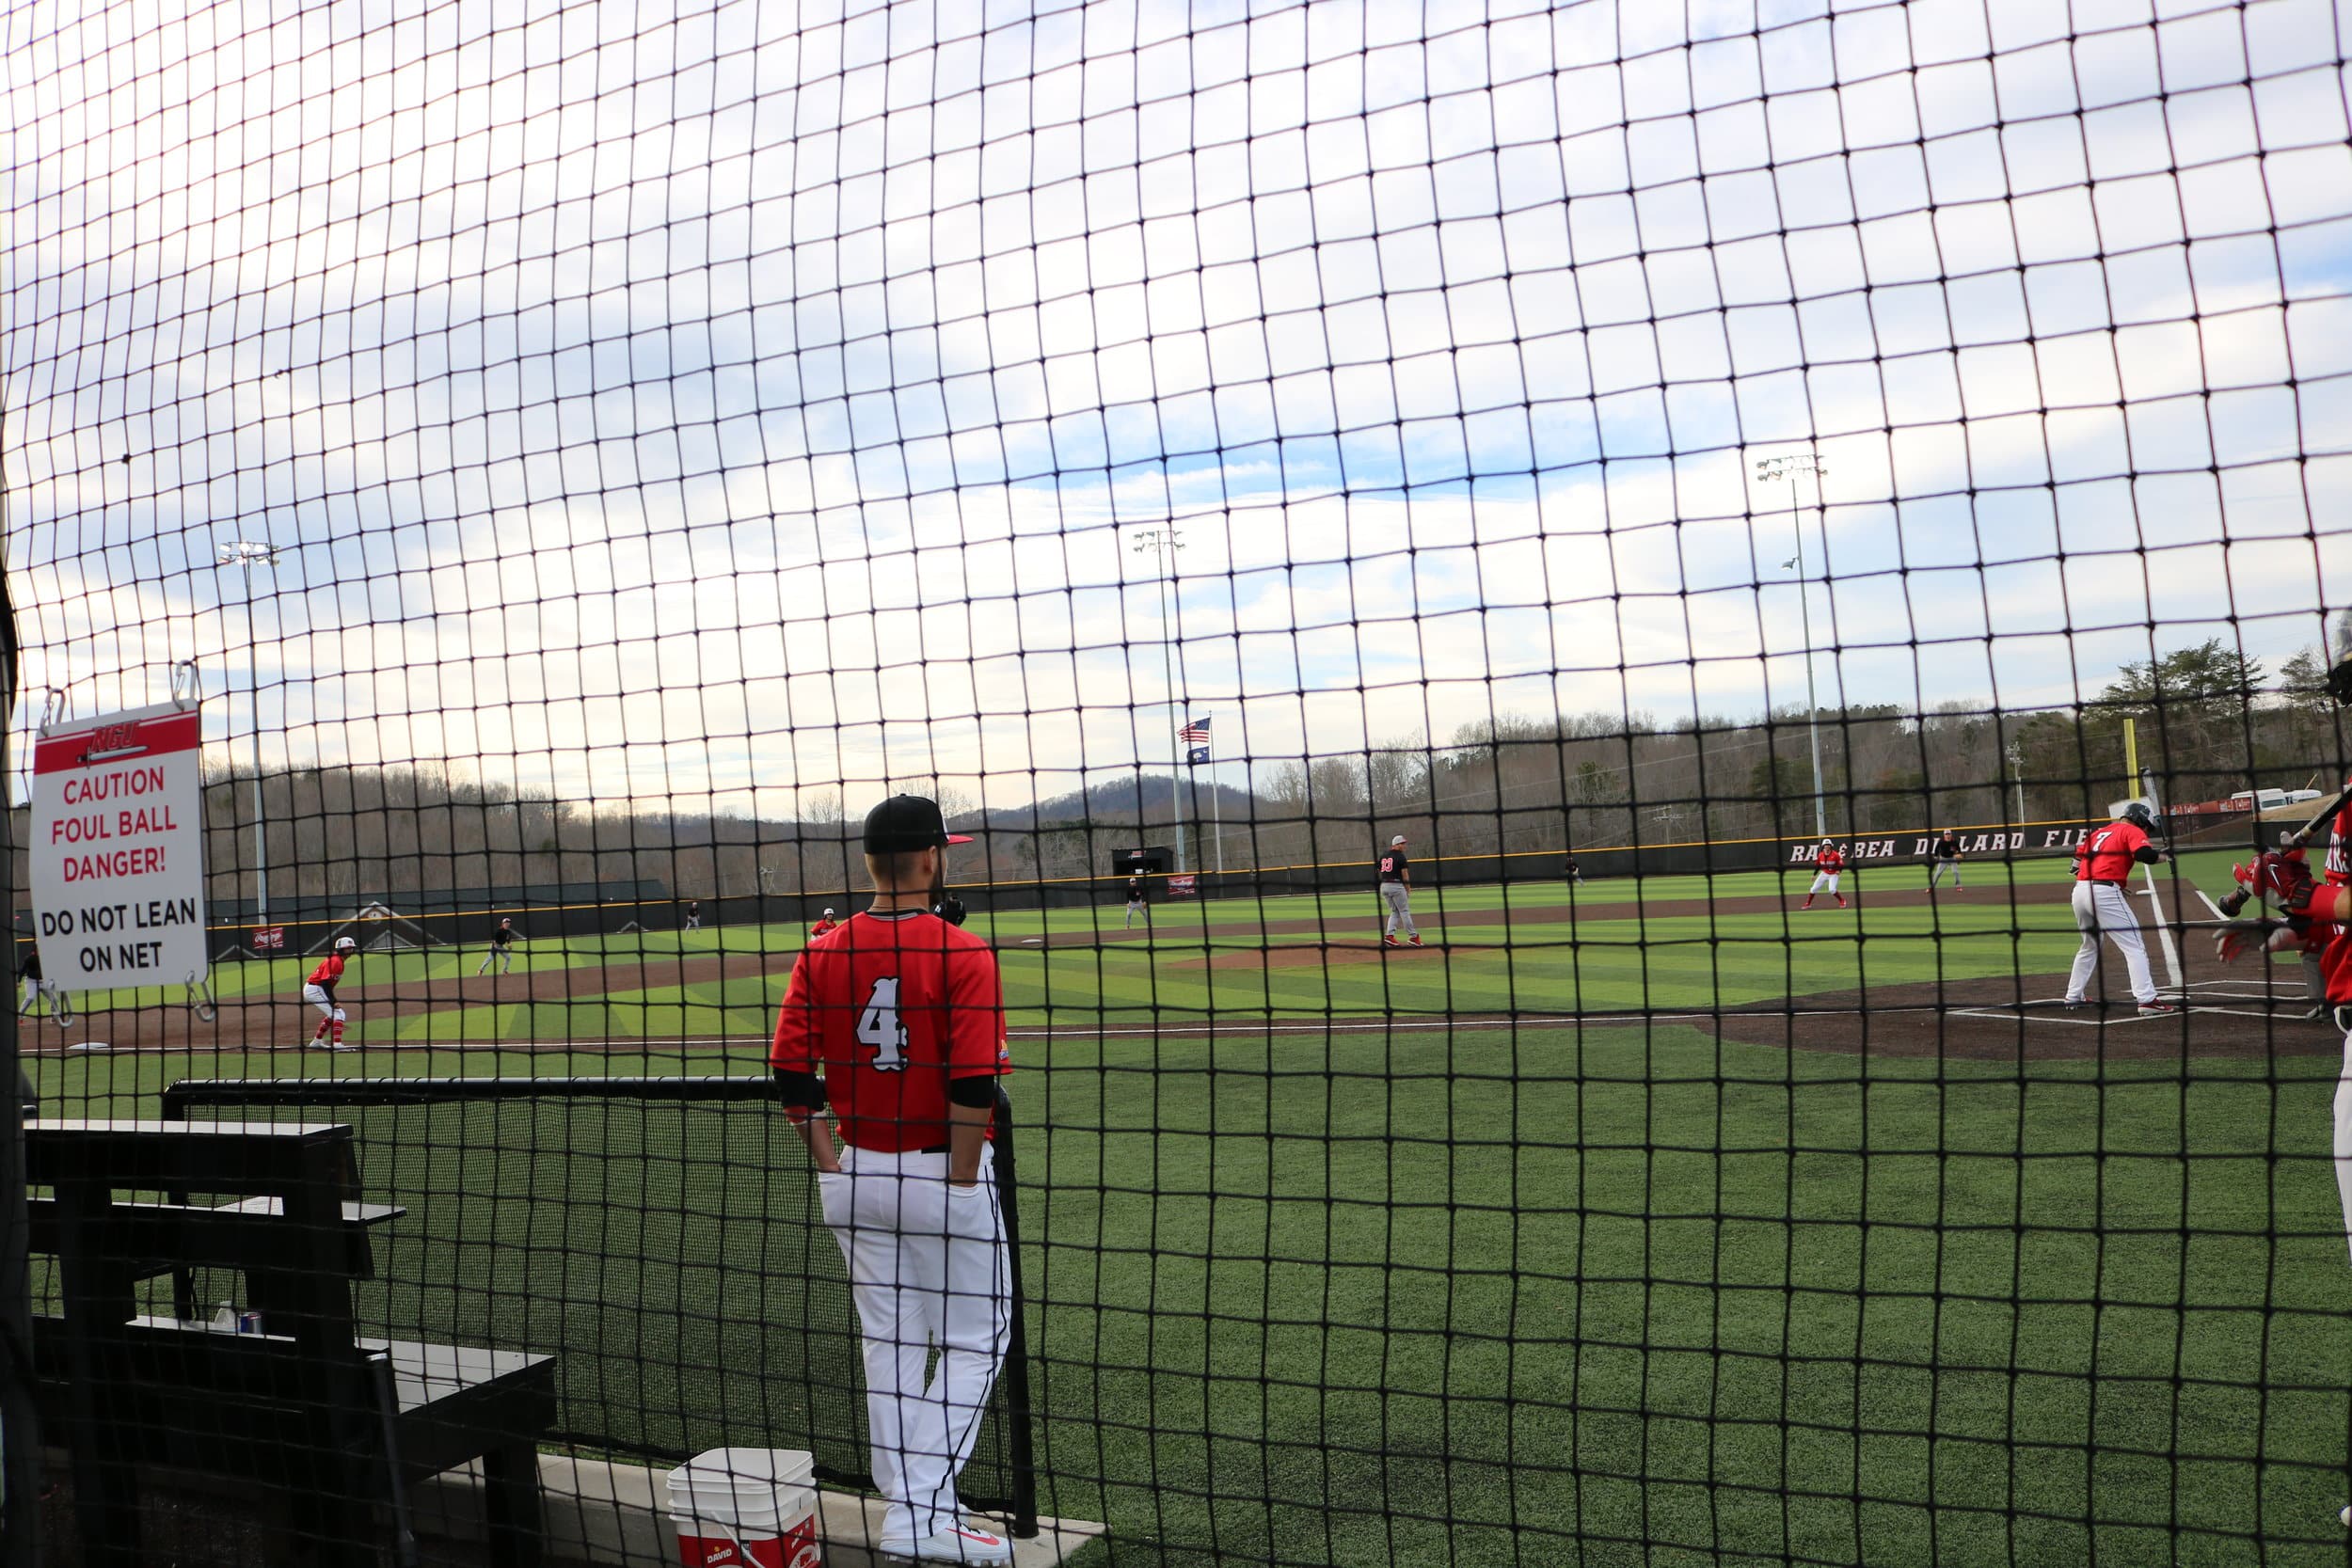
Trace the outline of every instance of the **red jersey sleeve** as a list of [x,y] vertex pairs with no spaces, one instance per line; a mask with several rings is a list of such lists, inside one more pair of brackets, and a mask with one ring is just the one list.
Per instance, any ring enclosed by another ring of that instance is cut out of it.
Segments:
[[947,1076],[951,1078],[1007,1074],[1011,1070],[1005,1035],[1001,974],[993,953],[985,946],[977,945],[948,954],[948,1009]]
[[809,996],[805,957],[795,961],[780,1010],[771,1053],[771,1067],[780,1069],[815,1072],[820,1066],[819,1012]]

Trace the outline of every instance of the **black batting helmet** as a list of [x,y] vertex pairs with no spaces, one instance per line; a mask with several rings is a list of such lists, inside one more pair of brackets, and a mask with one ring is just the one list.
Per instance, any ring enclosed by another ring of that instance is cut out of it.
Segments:
[[2334,701],[2343,705],[2352,705],[2352,607],[2339,612],[2329,637],[2330,668],[2327,677],[2327,687]]
[[2145,801],[2133,800],[2126,803],[2120,814],[2121,819],[2132,822],[2146,832],[2153,832],[2155,827],[2154,816]]

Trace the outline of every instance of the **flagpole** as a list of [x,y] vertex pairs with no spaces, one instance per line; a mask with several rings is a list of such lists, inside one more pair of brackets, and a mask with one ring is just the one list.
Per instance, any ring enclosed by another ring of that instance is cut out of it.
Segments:
[[[1214,754],[1212,750],[1212,784],[1213,835],[1215,840],[1216,870],[1221,877],[1225,869],[1222,847],[1220,793],[1215,772]],[[1215,743],[1213,739],[1210,743],[1213,749]]]

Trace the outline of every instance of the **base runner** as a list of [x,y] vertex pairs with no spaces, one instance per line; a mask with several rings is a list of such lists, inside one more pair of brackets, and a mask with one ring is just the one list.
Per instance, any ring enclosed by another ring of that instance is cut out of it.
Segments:
[[1825,891],[1835,896],[1840,909],[1848,906],[1838,888],[1845,857],[1832,839],[1824,838],[1818,847],[1814,860],[1816,873],[1801,909],[1811,909],[1815,896]]
[[1963,850],[1953,829],[1946,828],[1931,847],[1931,864],[1928,889],[1931,892],[1936,890],[1947,871],[1951,875],[1954,892],[1965,891],[1962,876]]
[[2064,1005],[2074,1008],[2085,1005],[2088,988],[2099,969],[2101,939],[2112,942],[2124,958],[2132,992],[2142,1015],[2177,1013],[2178,1008],[2158,1000],[2139,927],[2122,891],[2135,865],[2159,863],[2169,858],[2150,842],[2149,833],[2155,822],[2145,803],[2132,800],[2115,821],[2088,834],[2076,849],[2073,911],[2082,938],[2070,975]]
[[21,947],[22,956],[19,972],[23,986],[20,1016],[39,1014],[45,1000],[54,1006],[59,995],[55,986],[45,980],[39,955],[38,944],[24,942]]
[[478,976],[487,971],[493,962],[500,962],[501,974],[511,973],[513,955],[513,944],[518,934],[514,928],[512,917],[502,917],[498,927],[491,936],[489,948],[476,973]]
[[[930,912],[945,898],[945,848],[970,839],[948,834],[935,801],[901,795],[879,804],[866,818],[863,846],[877,896],[872,909],[813,942],[795,961],[771,1052],[784,1106],[805,1138],[817,1169],[822,1213],[846,1257],[863,1337],[873,1478],[887,1505],[880,1546],[884,1556],[923,1562],[1009,1563],[1010,1541],[961,1516],[955,1480],[969,1457],[1010,1334],[1009,1262],[990,1148],[996,1077],[1009,1071],[1000,973],[986,942]],[[820,1112],[829,1104],[837,1122],[839,1145]]]
[[334,989],[345,971],[347,960],[356,957],[358,943],[348,936],[336,939],[330,951],[310,973],[301,991],[303,1000],[320,1010],[322,1018],[309,1043],[314,1046],[332,1032],[330,1050],[347,1050],[343,1038],[347,1013],[336,1001]]
[[1422,947],[1424,943],[1410,911],[1410,875],[1406,836],[1399,834],[1392,837],[1390,847],[1378,862],[1378,893],[1388,911],[1383,936],[1384,946],[1399,946],[1398,932],[1400,927],[1407,934],[1411,945]]

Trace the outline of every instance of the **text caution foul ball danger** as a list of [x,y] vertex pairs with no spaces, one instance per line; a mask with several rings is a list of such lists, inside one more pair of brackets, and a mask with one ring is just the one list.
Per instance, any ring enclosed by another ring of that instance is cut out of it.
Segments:
[[195,707],[173,704],[69,722],[40,736],[35,751],[30,860],[39,949],[44,972],[54,983],[71,990],[192,982],[207,975],[201,832],[199,713]]

